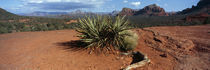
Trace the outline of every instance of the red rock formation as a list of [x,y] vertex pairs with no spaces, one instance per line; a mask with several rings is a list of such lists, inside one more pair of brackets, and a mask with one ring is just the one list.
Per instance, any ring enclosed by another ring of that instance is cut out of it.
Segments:
[[137,11],[129,8],[123,8],[122,11],[117,15],[122,15],[120,16],[124,15],[129,16],[133,16],[136,12]]
[[156,16],[168,16],[168,15],[163,8],[160,7],[155,4],[153,4],[148,6],[147,6],[140,10],[136,13],[134,14],[137,15],[143,15]]
[[123,8],[123,10],[117,15],[125,15],[129,16],[138,15],[153,16],[168,16],[168,15],[163,8],[160,7],[155,4],[154,4],[147,6],[142,9],[138,10],[139,11],[128,8]]
[[199,14],[191,15],[186,17],[186,21],[189,22],[197,20],[198,21],[204,21],[209,17],[210,17],[210,15],[207,14],[209,13],[201,13]]

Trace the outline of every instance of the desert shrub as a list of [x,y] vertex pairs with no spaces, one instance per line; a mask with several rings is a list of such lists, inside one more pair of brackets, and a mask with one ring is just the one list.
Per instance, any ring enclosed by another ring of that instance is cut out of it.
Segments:
[[13,27],[11,23],[0,23],[0,34],[7,33],[11,33],[13,29]]
[[42,31],[43,29],[41,24],[35,24],[34,27],[34,31]]
[[186,17],[182,15],[172,16],[145,16],[139,15],[137,16],[130,16],[128,17],[130,22],[132,23],[131,26],[133,26],[137,28],[153,27],[156,26],[178,26],[191,25],[189,24],[184,22],[186,21],[182,20]]
[[47,29],[49,30],[58,30],[65,29],[65,24],[63,23],[49,23],[44,26],[49,28]]
[[61,24],[57,23],[54,25],[57,31],[58,30],[64,29],[64,24]]
[[134,32],[130,30],[126,30],[119,33],[122,34],[128,34],[128,36],[125,36],[123,39],[123,47],[119,48],[122,50],[123,50],[127,51],[128,49],[128,51],[131,50],[135,49],[138,44],[138,35]]
[[17,31],[15,32],[21,32],[24,27],[25,27],[25,23],[14,23],[13,25],[15,30]]
[[190,25],[199,25],[203,24],[203,22],[196,20],[191,22],[190,21]]
[[8,30],[4,27],[0,27],[0,34],[4,33],[8,33]]
[[64,26],[64,29],[73,29],[77,27],[78,25],[78,23],[73,23],[69,24],[65,24]]
[[[77,29],[76,27],[76,31],[80,33],[81,34],[77,36],[81,38],[80,41],[81,41],[87,44],[86,48],[90,48],[92,50],[98,49],[103,50],[115,50],[124,49],[125,51],[134,49],[134,48],[136,45],[137,41],[133,40],[136,36],[133,32],[129,31],[132,28],[128,26],[128,23],[126,19],[125,21],[125,15],[124,17],[120,17],[118,16],[114,18],[113,18],[109,16],[98,16],[96,17],[87,17],[83,19],[79,19],[79,23]],[[129,40],[133,42],[136,42],[134,43],[129,42]],[[131,35],[134,34],[135,36]]]
[[31,28],[26,26],[24,26],[22,30],[21,31],[21,32],[30,31],[31,31]]
[[210,17],[208,17],[204,22],[203,24],[210,24]]
[[47,23],[48,30],[56,30],[55,26],[53,24],[49,23],[48,25]]
[[48,29],[47,25],[45,24],[36,24],[35,27],[36,27],[35,31],[47,31]]

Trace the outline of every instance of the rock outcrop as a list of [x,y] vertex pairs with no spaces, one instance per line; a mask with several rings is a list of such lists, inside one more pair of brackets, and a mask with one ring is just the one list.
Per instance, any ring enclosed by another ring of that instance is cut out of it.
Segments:
[[148,6],[147,6],[135,13],[135,15],[143,15],[156,16],[168,16],[168,15],[165,11],[164,9],[159,6],[155,5],[157,4],[153,4]]
[[206,13],[210,14],[210,0],[200,0],[197,5],[198,6],[192,6],[192,8],[188,8],[183,10],[183,11],[177,13],[180,15],[184,15],[197,14]]
[[118,15],[120,12],[121,11],[115,11],[117,10],[114,11],[110,13],[109,14],[109,15],[114,16]]
[[134,10],[129,8],[123,8],[122,10],[118,15],[124,16],[123,15],[129,16],[133,16],[137,11],[138,10]]
[[186,16],[185,21],[189,22],[194,21],[201,21],[202,22],[206,20],[210,17],[210,15],[206,13],[202,13],[198,14],[195,14]]
[[151,16],[168,16],[168,15],[165,11],[164,9],[159,6],[155,5],[157,4],[151,4],[153,5],[149,5],[145,7],[144,8],[139,10],[135,10],[128,8],[123,8],[123,10],[117,15],[125,15],[129,16],[138,15]]

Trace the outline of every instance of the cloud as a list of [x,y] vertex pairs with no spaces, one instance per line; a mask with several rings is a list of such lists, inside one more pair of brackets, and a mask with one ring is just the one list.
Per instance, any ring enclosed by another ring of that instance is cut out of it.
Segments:
[[131,2],[130,4],[135,6],[137,7],[142,3],[140,2]]
[[128,1],[126,0],[124,0],[123,3],[128,3]]
[[69,2],[74,3],[80,3],[89,4],[98,5],[102,4],[106,1],[111,1],[109,0],[22,0],[23,2],[28,3],[58,3],[67,2],[71,3]]
[[97,8],[101,6],[103,4],[104,4],[105,1],[111,1],[109,0],[22,0],[24,6],[22,7],[34,8],[42,10],[52,10],[61,11],[72,10],[77,9],[92,8]]
[[166,4],[165,2],[164,6],[168,6],[167,2]]

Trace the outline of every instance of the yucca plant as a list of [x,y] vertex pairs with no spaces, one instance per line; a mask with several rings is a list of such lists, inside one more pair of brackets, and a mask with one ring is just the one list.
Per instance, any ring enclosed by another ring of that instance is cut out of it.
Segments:
[[[128,26],[128,23],[124,16],[122,17],[118,16],[114,18],[113,18],[109,16],[97,16],[95,17],[86,17],[83,19],[79,19],[79,24],[77,28],[76,27],[76,31],[80,33],[78,36],[82,42],[86,43],[87,44],[86,48],[91,48],[92,50],[99,49],[113,50],[120,49],[126,49],[127,45],[130,45],[124,40],[129,39],[125,37],[133,37],[133,35],[132,36],[130,31],[131,27]],[[135,38],[131,38],[133,39]],[[134,46],[136,46],[135,44]]]

